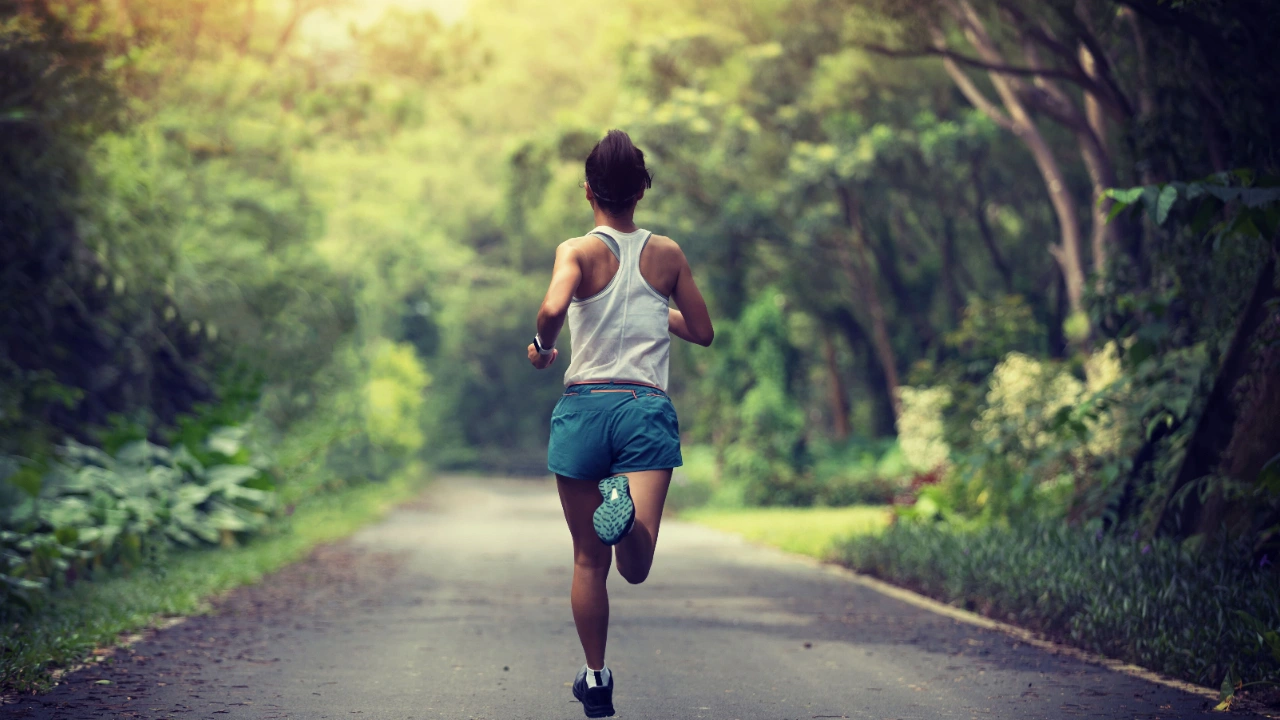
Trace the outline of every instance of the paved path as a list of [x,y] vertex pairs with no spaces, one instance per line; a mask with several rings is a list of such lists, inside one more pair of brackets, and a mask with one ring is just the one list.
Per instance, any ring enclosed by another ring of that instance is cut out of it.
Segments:
[[[140,643],[108,665],[75,673],[47,696],[0,708],[0,716],[32,718],[338,718],[540,720],[583,717],[568,688],[581,659],[569,611],[570,546],[553,485],[545,482],[450,478],[440,481],[418,501],[355,536],[222,601],[216,614],[189,620]],[[633,587],[614,577],[609,663],[616,673],[618,718],[785,720],[824,718],[1147,718],[1210,717],[1203,699],[1029,647],[1001,633],[976,628],[904,603],[790,557],[704,528],[672,521],[664,525],[654,570],[647,584]]]

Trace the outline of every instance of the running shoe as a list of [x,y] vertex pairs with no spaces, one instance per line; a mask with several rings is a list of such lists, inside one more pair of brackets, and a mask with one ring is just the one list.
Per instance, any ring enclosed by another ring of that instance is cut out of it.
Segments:
[[633,529],[635,518],[635,508],[629,492],[628,477],[620,475],[601,480],[598,486],[604,500],[593,516],[593,526],[600,540],[608,546],[616,545]]
[[596,684],[593,688],[588,686],[587,678],[588,668],[584,665],[578,674],[573,684],[572,690],[575,698],[582,703],[585,715],[590,718],[614,717],[615,712],[612,700],[613,683],[612,672],[608,673],[607,683],[603,683],[602,674],[606,671],[594,671]]

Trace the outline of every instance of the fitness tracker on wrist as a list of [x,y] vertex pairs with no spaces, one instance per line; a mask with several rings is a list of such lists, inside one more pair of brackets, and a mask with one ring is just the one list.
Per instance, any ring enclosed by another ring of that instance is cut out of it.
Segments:
[[537,353],[541,356],[545,356],[550,355],[553,351],[554,347],[550,348],[545,348],[542,343],[538,334],[535,332],[533,343]]

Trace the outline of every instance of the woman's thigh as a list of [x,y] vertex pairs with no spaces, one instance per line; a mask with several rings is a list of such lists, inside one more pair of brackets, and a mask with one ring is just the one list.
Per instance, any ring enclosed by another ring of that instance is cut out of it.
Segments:
[[657,538],[661,518],[673,471],[668,469],[627,472],[628,483],[636,514],[636,524],[646,529],[655,543]]
[[556,474],[557,486],[563,510],[573,541],[575,553],[575,562],[588,564],[598,567],[608,567],[611,559],[611,548],[600,541],[593,527],[593,514],[600,505],[603,499],[599,491],[597,483],[563,476]]

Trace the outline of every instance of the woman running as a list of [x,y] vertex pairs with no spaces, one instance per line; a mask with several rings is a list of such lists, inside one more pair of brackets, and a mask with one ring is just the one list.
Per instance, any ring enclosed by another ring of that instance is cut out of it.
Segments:
[[571,593],[572,612],[586,661],[572,686],[588,718],[614,716],[612,675],[605,662],[609,609],[606,581],[615,551],[619,573],[631,584],[643,583],[651,568],[663,507],[674,467],[682,465],[677,416],[667,394],[670,334],[705,347],[711,345],[714,327],[680,246],[670,239],[639,228],[632,222],[636,205],[652,182],[642,155],[625,132],[611,129],[586,158],[585,198],[594,211],[596,227],[588,235],[566,241],[558,247],[550,286],[538,314],[536,335],[527,355],[536,369],[548,368],[559,356],[555,344],[567,316],[571,335],[571,361],[565,375],[566,392],[553,410],[547,465],[554,474],[574,546],[574,568]]

